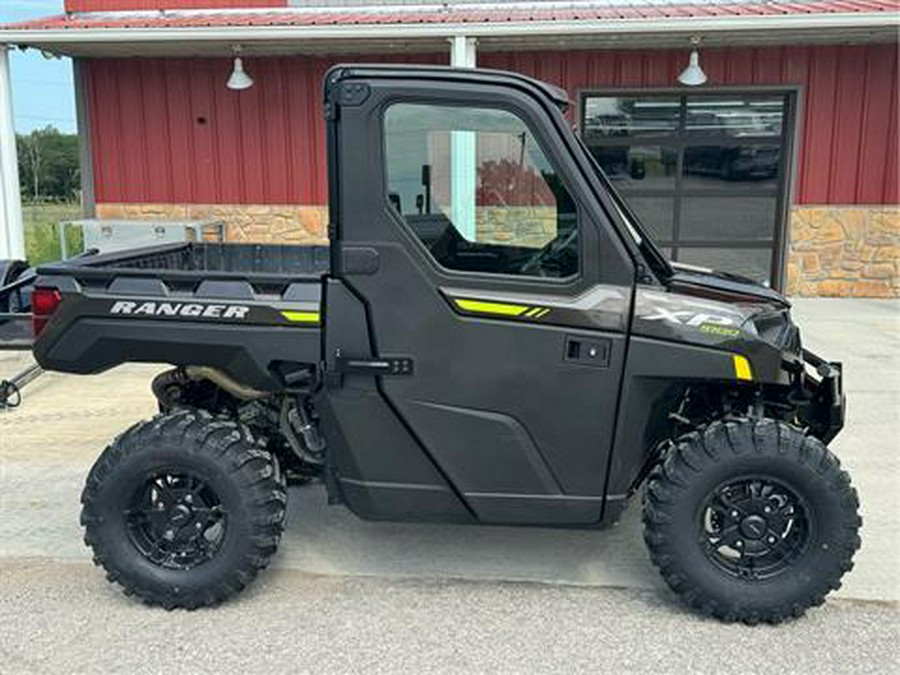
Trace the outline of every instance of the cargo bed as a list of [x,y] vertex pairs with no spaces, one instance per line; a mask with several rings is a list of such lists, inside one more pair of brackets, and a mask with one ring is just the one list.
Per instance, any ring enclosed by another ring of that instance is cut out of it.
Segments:
[[324,276],[329,272],[329,247],[305,246],[192,242],[101,254],[89,254],[39,268],[35,287],[56,289],[61,303],[34,346],[35,357],[44,368],[65,372],[96,373],[129,361],[208,366],[218,368],[251,387],[270,390],[278,387],[276,371],[281,363],[319,364],[321,360],[321,299]]
[[320,276],[329,272],[329,248],[325,246],[189,242],[162,246],[148,247],[99,255],[86,255],[41,268],[41,273],[56,274],[63,269],[77,273],[92,270],[129,274],[151,272],[184,272],[199,276],[240,276],[299,277]]

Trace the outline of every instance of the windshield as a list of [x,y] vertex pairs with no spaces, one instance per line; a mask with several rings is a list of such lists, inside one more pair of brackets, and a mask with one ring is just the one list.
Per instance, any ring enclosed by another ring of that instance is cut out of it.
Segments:
[[635,242],[655,272],[664,277],[671,276],[674,272],[669,261],[656,245],[647,233],[647,229],[610,182],[578,133],[574,134],[584,153],[588,158],[596,174],[601,181],[613,201]]

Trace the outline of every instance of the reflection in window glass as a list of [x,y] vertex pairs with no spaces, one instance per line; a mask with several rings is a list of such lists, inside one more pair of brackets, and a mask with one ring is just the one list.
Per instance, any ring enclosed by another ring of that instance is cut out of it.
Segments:
[[679,247],[678,252],[678,261],[693,265],[706,267],[747,277],[757,282],[769,285],[771,277],[771,262],[772,248],[746,249],[709,248],[691,248]]
[[784,106],[784,97],[749,97],[743,96],[727,97],[703,96],[701,97],[687,97],[686,128],[689,132],[714,132],[736,137],[745,136],[781,136]]
[[[786,93],[720,91],[684,89],[677,94],[585,95],[581,125],[584,141],[615,187],[622,193],[654,239],[674,248],[676,257],[685,250],[690,261],[729,270],[734,262],[723,247],[734,241],[736,247],[759,246],[761,250],[775,244],[782,219],[777,203],[785,196],[785,117],[790,99]],[[769,253],[740,248],[732,254],[750,276],[768,281]]]
[[626,190],[630,187],[645,189],[670,189],[674,187],[677,168],[677,151],[657,146],[594,146],[590,150],[610,180],[613,180],[619,189]]
[[690,146],[685,149],[683,162],[684,186],[694,188],[733,189],[743,183],[750,184],[758,188],[777,187],[781,163],[781,150],[779,145],[739,145],[706,145]]
[[625,198],[631,208],[649,232],[650,236],[656,240],[669,241],[673,239],[674,199],[669,197],[646,197],[635,195],[627,195]]
[[589,146],[592,138],[645,135],[674,131],[679,127],[680,107],[679,98],[675,97],[668,98],[602,97],[588,97],[585,101],[585,114],[582,131]]
[[759,240],[770,241],[774,239],[776,197],[735,196],[723,197],[699,197],[683,196],[681,204],[680,239],[685,240],[712,239],[717,240]]
[[389,200],[440,265],[456,270],[545,277],[569,277],[578,271],[578,227],[575,204],[561,180],[521,119],[505,110],[395,103],[385,114],[385,142]]

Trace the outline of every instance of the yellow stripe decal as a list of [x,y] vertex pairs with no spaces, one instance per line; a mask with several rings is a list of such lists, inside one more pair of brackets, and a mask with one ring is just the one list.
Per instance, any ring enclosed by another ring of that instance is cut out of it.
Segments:
[[282,311],[281,313],[284,318],[293,323],[299,323],[316,324],[320,323],[320,313],[316,311]]
[[742,355],[734,354],[733,357],[735,376],[738,380],[752,381],[753,378],[750,364],[747,358]]
[[525,316],[530,317],[534,317],[538,315],[542,310],[543,309],[539,307],[535,307],[528,311]]
[[523,305],[483,301],[477,300],[454,298],[454,303],[461,309],[469,312],[491,314],[505,316],[520,316],[530,309],[528,306]]
[[543,308],[540,312],[536,314],[536,318],[541,318],[545,316],[550,313],[550,309]]

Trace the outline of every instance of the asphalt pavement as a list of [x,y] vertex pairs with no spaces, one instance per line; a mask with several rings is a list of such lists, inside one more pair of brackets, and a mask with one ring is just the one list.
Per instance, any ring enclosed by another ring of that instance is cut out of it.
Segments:
[[[900,516],[900,420],[900,303],[891,301],[800,300],[794,309],[807,346],[829,358],[845,360],[849,425],[833,445],[861,493],[864,543],[842,589],[804,618],[778,627],[722,625],[684,611],[653,570],[641,544],[637,508],[629,508],[619,526],[604,532],[514,528],[364,523],[340,507],[327,507],[320,486],[291,488],[287,530],[272,567],[246,592],[216,610],[166,612],[140,606],[106,582],[81,541],[78,498],[86,471],[109,439],[136,420],[154,414],[148,380],[159,367],[129,365],[99,376],[82,377],[48,374],[26,389],[23,407],[0,418],[0,673],[201,672],[713,672],[900,673]],[[22,361],[0,354],[0,378],[10,375]]]

